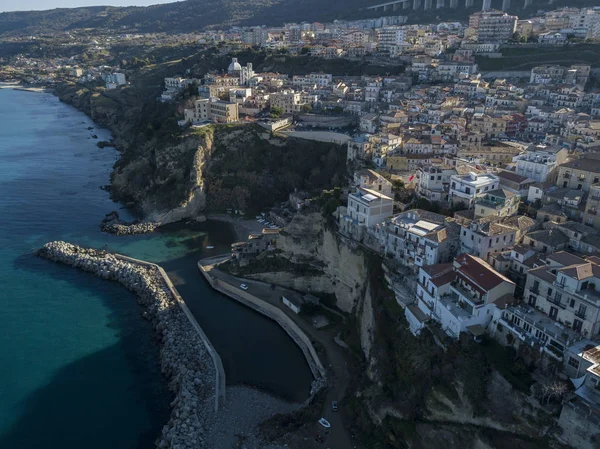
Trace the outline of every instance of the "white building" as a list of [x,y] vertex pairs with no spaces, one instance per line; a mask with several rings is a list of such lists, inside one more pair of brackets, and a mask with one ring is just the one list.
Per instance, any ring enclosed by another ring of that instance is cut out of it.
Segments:
[[496,271],[482,259],[466,254],[457,257],[452,264],[447,264],[422,267],[419,271],[416,303],[419,313],[409,306],[404,310],[413,333],[418,334],[429,320],[438,321],[445,332],[452,338],[458,338],[460,333],[468,332],[478,338],[485,333],[497,308],[501,308],[513,298],[515,283]]
[[231,123],[239,121],[239,105],[234,102],[226,102],[214,99],[201,99],[194,101],[194,109],[186,109],[184,115],[184,119],[186,123],[192,123],[192,124],[204,121],[212,121],[222,123]]
[[413,268],[445,262],[452,259],[456,254],[458,247],[458,225],[451,220],[447,221],[445,216],[421,210],[416,209],[403,212],[387,220],[376,228],[382,252],[402,264]]
[[401,45],[405,42],[405,31],[403,27],[393,26],[384,27],[377,29],[377,43],[380,50],[385,50],[389,51],[393,47]]
[[561,148],[542,145],[532,145],[528,147],[525,153],[518,155],[513,158],[513,162],[516,162],[516,173],[521,176],[540,182],[545,182],[553,171],[561,164],[566,161],[568,154],[568,150]]
[[474,220],[467,224],[462,224],[460,232],[460,252],[477,256],[487,261],[489,254],[504,251],[513,246],[519,239],[519,229],[512,225],[501,221],[492,221],[488,218]]
[[473,172],[466,175],[452,175],[450,179],[449,198],[454,204],[462,202],[469,208],[473,205],[476,197],[484,195],[487,192],[498,188],[499,184],[499,178],[492,174],[478,174]]
[[392,216],[393,212],[393,199],[386,195],[377,191],[358,187],[355,192],[348,195],[348,199],[347,214],[351,222],[355,225],[365,227],[369,227],[382,222],[387,218]]
[[383,195],[392,196],[392,183],[376,172],[370,169],[364,169],[354,173],[354,185],[361,188],[373,190],[382,193]]

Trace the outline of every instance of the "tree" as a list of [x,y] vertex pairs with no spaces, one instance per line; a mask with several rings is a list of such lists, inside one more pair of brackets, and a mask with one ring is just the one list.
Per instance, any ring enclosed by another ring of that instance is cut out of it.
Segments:
[[310,104],[306,104],[301,107],[301,111],[305,113],[310,113],[312,110],[313,109],[311,105]]
[[285,112],[281,107],[271,106],[270,111],[271,117],[274,118],[279,118]]

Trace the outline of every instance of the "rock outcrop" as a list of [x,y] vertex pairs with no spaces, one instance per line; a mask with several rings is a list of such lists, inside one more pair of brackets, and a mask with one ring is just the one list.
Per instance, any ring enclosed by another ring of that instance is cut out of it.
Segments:
[[106,215],[101,224],[101,231],[120,236],[128,235],[147,234],[155,232],[160,223],[152,222],[128,223],[120,220],[119,215],[115,210]]
[[143,316],[152,322],[160,345],[160,361],[163,374],[169,379],[169,388],[174,394],[169,422],[163,427],[162,432],[156,443],[157,447],[164,449],[202,448],[207,447],[205,440],[209,417],[204,406],[206,400],[215,391],[215,368],[200,337],[178,304],[156,266],[139,264],[106,252],[83,248],[64,242],[49,242],[37,252],[38,256],[90,272],[103,279],[118,281],[126,288],[136,294],[139,303],[143,310]]
[[255,274],[246,276],[301,291],[335,294],[337,307],[346,312],[352,312],[360,303],[364,299],[366,283],[368,277],[365,259],[360,249],[353,249],[348,245],[341,241],[339,236],[326,228],[323,217],[317,213],[299,214],[286,226],[285,231],[280,237],[277,243],[277,248],[281,251],[280,256],[298,264],[308,264],[322,271],[321,275],[314,275],[302,276],[301,274],[284,272]]

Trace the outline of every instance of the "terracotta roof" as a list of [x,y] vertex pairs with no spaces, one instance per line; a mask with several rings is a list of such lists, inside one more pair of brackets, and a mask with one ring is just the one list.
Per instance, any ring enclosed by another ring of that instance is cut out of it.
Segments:
[[569,243],[569,239],[563,232],[556,229],[551,229],[549,230],[542,230],[533,232],[526,235],[532,240],[546,244],[553,247]]
[[522,176],[510,171],[503,170],[496,174],[501,180],[502,182],[502,178],[513,182],[520,183],[521,183],[527,180],[528,178]]
[[427,265],[420,268],[432,278],[437,277],[435,276],[440,276],[448,272],[453,272],[453,263],[446,263],[442,264]]
[[553,274],[548,266],[541,266],[539,267],[533,268],[527,271],[527,273],[544,280],[550,283],[553,283],[556,279],[556,275]]
[[581,158],[562,164],[561,167],[570,168],[583,171],[590,172],[600,172],[600,160],[589,158]]
[[527,230],[533,227],[537,223],[533,219],[524,215],[519,215],[515,216],[509,217],[501,221],[504,224],[510,226],[515,227],[522,231]]
[[457,269],[458,272],[473,282],[487,292],[504,282],[507,282],[514,285],[514,283],[506,277],[494,270],[490,265],[480,258],[467,254],[461,254],[455,260],[461,265]]
[[580,280],[586,279],[594,275],[593,270],[594,272],[592,263],[589,262],[584,264],[567,266],[557,270],[570,277],[575,279]]
[[553,261],[563,266],[568,266],[576,264],[580,264],[585,263],[585,260],[577,256],[572,254],[565,251],[560,251],[550,255],[545,259]]
[[596,256],[590,256],[585,259],[593,263],[600,265],[600,258]]
[[495,189],[487,192],[487,194],[493,196],[501,198],[511,198],[515,196],[516,195],[515,193],[505,189],[501,188],[497,189]]

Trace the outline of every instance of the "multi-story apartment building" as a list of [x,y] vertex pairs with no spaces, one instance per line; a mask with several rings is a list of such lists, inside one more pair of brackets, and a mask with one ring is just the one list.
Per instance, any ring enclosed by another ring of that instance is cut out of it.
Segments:
[[477,337],[483,335],[490,324],[497,308],[503,308],[506,303],[512,301],[515,285],[511,280],[496,271],[482,259],[466,254],[456,257],[452,264],[437,265],[422,267],[419,271],[417,289],[417,303],[405,308],[405,313],[412,332],[418,334],[429,320],[438,321],[445,332],[453,338],[458,338],[461,333],[468,332]]
[[347,235],[350,235],[357,240],[361,240],[366,229],[383,222],[387,218],[393,216],[393,199],[386,195],[375,190],[358,187],[353,192],[348,195],[348,202],[345,215],[340,221],[341,231]]
[[417,176],[419,180],[416,191],[417,195],[426,198],[431,201],[447,201],[451,176],[456,174],[456,170],[453,166],[447,165],[431,166],[419,167]]
[[505,189],[501,188],[486,192],[486,194],[475,199],[474,212],[476,218],[492,216],[503,217],[508,217],[516,214],[518,210],[520,195]]
[[247,29],[242,31],[242,41],[245,43],[255,45],[259,45],[263,44],[267,42],[269,38],[269,34],[268,29],[264,28],[253,28],[251,29]]
[[317,100],[317,96],[304,94],[300,92],[296,92],[293,90],[285,90],[271,94],[269,98],[271,107],[281,108],[284,112],[290,114],[300,112],[305,105],[313,105]]
[[370,169],[364,169],[354,173],[354,186],[362,188],[376,191],[388,196],[392,195],[392,183],[376,172]]
[[413,268],[449,261],[455,256],[458,248],[458,225],[452,220],[438,214],[416,209],[404,212],[386,220],[378,228],[378,237],[382,252],[387,255],[392,257],[400,263]]
[[189,123],[195,123],[206,120],[213,121],[220,123],[231,123],[239,121],[239,105],[235,102],[228,102],[212,99],[199,99],[194,102],[194,109],[185,109],[185,121]]
[[518,17],[509,15],[501,11],[491,10],[487,11],[482,11],[474,14],[474,20],[470,20],[470,25],[473,24],[473,28],[477,28],[477,41],[483,43],[496,43],[505,42],[512,38],[516,30]]
[[405,43],[405,31],[403,27],[395,26],[388,26],[388,27],[377,28],[377,44],[379,49],[384,51],[388,51],[392,48],[399,45]]
[[513,246],[519,240],[520,232],[519,228],[509,219],[495,220],[491,217],[486,217],[468,222],[461,225],[460,236],[460,252],[470,254],[481,258],[487,261],[490,254],[505,251]]
[[[584,338],[592,339],[597,338],[600,331],[600,258],[591,256],[586,259],[564,252],[561,252],[547,256],[545,265],[528,271],[524,295],[524,299],[528,304],[544,314],[560,326],[555,326],[556,330],[560,329],[571,330]],[[565,350],[565,341],[559,342],[558,349]]]
[[600,184],[591,184],[587,200],[585,206],[585,210],[583,218],[583,223],[588,226],[591,226],[595,228],[600,228]]
[[514,157],[512,162],[516,162],[516,173],[521,176],[540,182],[545,182],[550,179],[552,172],[561,164],[567,160],[568,154],[568,150],[561,148],[541,144],[539,145],[532,145],[528,147],[525,153]]
[[485,194],[486,192],[497,189],[499,185],[499,181],[498,177],[492,174],[482,174],[470,173],[466,175],[453,175],[450,179],[449,200],[456,204],[462,202],[469,208],[473,205],[476,198]]
[[504,116],[496,117],[485,114],[478,114],[480,113],[474,115],[471,125],[471,130],[474,132],[483,134],[487,139],[500,137],[500,135],[505,135],[507,122],[511,119]]
[[600,182],[600,159],[597,159],[591,154],[578,159],[567,162],[561,165],[558,170],[558,177],[556,183],[559,187],[582,190],[586,193],[590,191],[591,186]]

